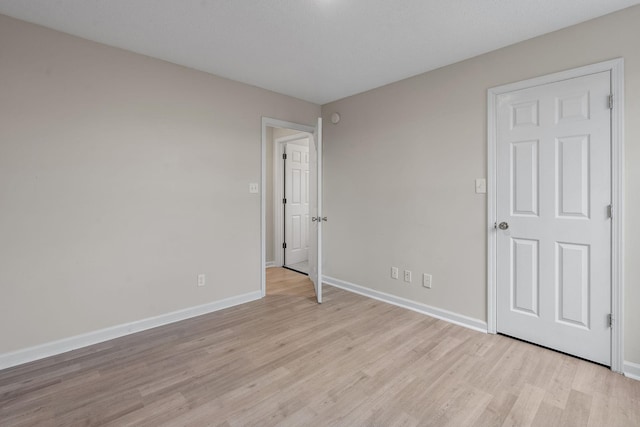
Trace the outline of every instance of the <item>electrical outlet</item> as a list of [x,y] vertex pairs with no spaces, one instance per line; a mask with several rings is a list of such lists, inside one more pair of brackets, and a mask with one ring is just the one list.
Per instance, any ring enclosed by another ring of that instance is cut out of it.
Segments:
[[391,267],[391,278],[394,279],[398,279],[399,275],[399,271],[397,267]]
[[197,279],[197,285],[198,287],[202,287],[205,286],[206,280],[205,274],[198,274]]
[[408,283],[411,283],[412,279],[412,275],[411,271],[407,270],[404,270],[404,281]]
[[260,193],[259,192],[259,184],[257,183],[250,183],[249,186],[249,193],[254,194]]
[[432,288],[432,275],[430,274],[425,274],[427,273],[423,274],[423,287],[428,288]]

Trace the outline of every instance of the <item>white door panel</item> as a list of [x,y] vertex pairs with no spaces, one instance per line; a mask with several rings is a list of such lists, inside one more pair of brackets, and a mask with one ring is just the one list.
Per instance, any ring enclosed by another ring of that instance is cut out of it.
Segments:
[[285,208],[285,265],[289,265],[307,261],[308,257],[308,244],[307,239],[309,223],[308,182],[309,165],[308,158],[309,154],[308,139],[306,139],[307,145],[300,143],[286,143],[285,148],[286,157],[285,164],[285,197],[286,201]]
[[[318,118],[316,130],[311,139],[311,143],[309,147],[309,210],[311,218],[322,218],[322,118]],[[318,303],[322,303],[322,220],[312,220],[309,229],[309,276],[313,283],[315,288]]]
[[608,365],[611,361],[611,331],[607,321],[611,308],[611,222],[607,212],[611,201],[611,115],[607,104],[611,85],[609,71],[506,93],[498,96],[497,113],[497,220],[508,224],[508,229],[497,231],[497,331]]

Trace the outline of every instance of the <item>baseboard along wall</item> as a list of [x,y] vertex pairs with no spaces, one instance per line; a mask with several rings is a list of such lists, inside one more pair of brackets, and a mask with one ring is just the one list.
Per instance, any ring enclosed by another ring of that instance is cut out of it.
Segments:
[[[52,356],[138,332],[221,310],[262,298],[261,292],[257,291],[161,315],[111,327],[51,342],[8,353],[0,354],[0,370]],[[323,276],[323,283],[332,286],[443,320],[454,324],[485,333],[487,332],[487,323],[483,321],[382,292],[331,277]],[[624,361],[623,374],[627,377],[640,381],[640,364]],[[267,263],[266,268],[275,266]]]
[[442,309],[437,308],[400,297],[368,288],[352,283],[331,277],[323,276],[323,283],[378,300],[411,310],[461,326],[481,332],[487,333],[487,322]]
[[623,364],[623,374],[627,377],[640,381],[640,364],[627,361],[626,360]]
[[0,370],[63,353],[149,329],[210,313],[259,299],[263,296],[260,291],[256,291],[220,300],[164,314],[79,335],[7,353],[0,354]]
[[[445,310],[436,308],[372,289],[331,277],[323,276],[323,283],[345,290],[411,310],[443,320],[484,333],[487,333],[487,323],[476,319]],[[640,381],[640,364],[624,361],[623,374],[627,377]]]

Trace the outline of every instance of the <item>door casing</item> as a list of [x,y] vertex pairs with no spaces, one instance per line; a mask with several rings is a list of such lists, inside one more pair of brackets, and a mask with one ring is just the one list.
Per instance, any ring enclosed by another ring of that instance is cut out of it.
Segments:
[[616,372],[622,372],[624,360],[624,244],[623,238],[624,212],[624,64],[623,57],[612,60],[598,63],[522,81],[488,89],[487,104],[487,169],[488,175],[487,200],[487,328],[489,333],[496,334],[497,320],[497,237],[495,225],[498,220],[496,216],[497,207],[496,150],[497,140],[496,125],[497,97],[501,94],[605,71],[611,71],[611,92],[613,96],[613,107],[611,113],[611,167],[612,203],[611,292],[612,304],[611,311],[613,320],[611,350],[611,369]]

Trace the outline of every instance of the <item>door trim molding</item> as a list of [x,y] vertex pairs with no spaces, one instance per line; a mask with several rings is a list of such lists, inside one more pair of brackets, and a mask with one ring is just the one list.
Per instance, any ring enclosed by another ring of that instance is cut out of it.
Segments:
[[274,139],[273,146],[273,193],[274,197],[273,199],[274,213],[273,217],[274,221],[274,262],[276,266],[282,267],[284,263],[282,245],[282,239],[284,235],[283,218],[284,214],[281,201],[285,197],[283,187],[282,177],[284,173],[281,162],[284,151],[284,145],[289,142],[297,141],[303,139],[311,138],[311,134],[301,132],[296,134],[282,137]]
[[260,211],[261,255],[260,266],[261,294],[263,298],[266,294],[266,269],[267,265],[266,260],[266,206],[267,174],[266,170],[267,162],[267,144],[271,142],[267,140],[267,127],[292,129],[300,132],[313,133],[316,128],[315,126],[296,123],[263,116],[261,120],[261,172],[260,195],[261,204]]
[[611,92],[613,96],[613,108],[611,114],[611,138],[612,150],[611,154],[612,202],[613,207],[612,226],[611,292],[612,304],[611,311],[614,321],[612,329],[611,356],[611,370],[622,373],[624,365],[624,204],[624,58],[616,59],[491,88],[487,91],[487,175],[488,184],[487,193],[487,328],[489,333],[497,333],[497,292],[496,269],[497,237],[494,226],[497,220],[496,213],[497,194],[496,169],[497,117],[496,113],[497,97],[505,93],[606,71],[611,72]]

